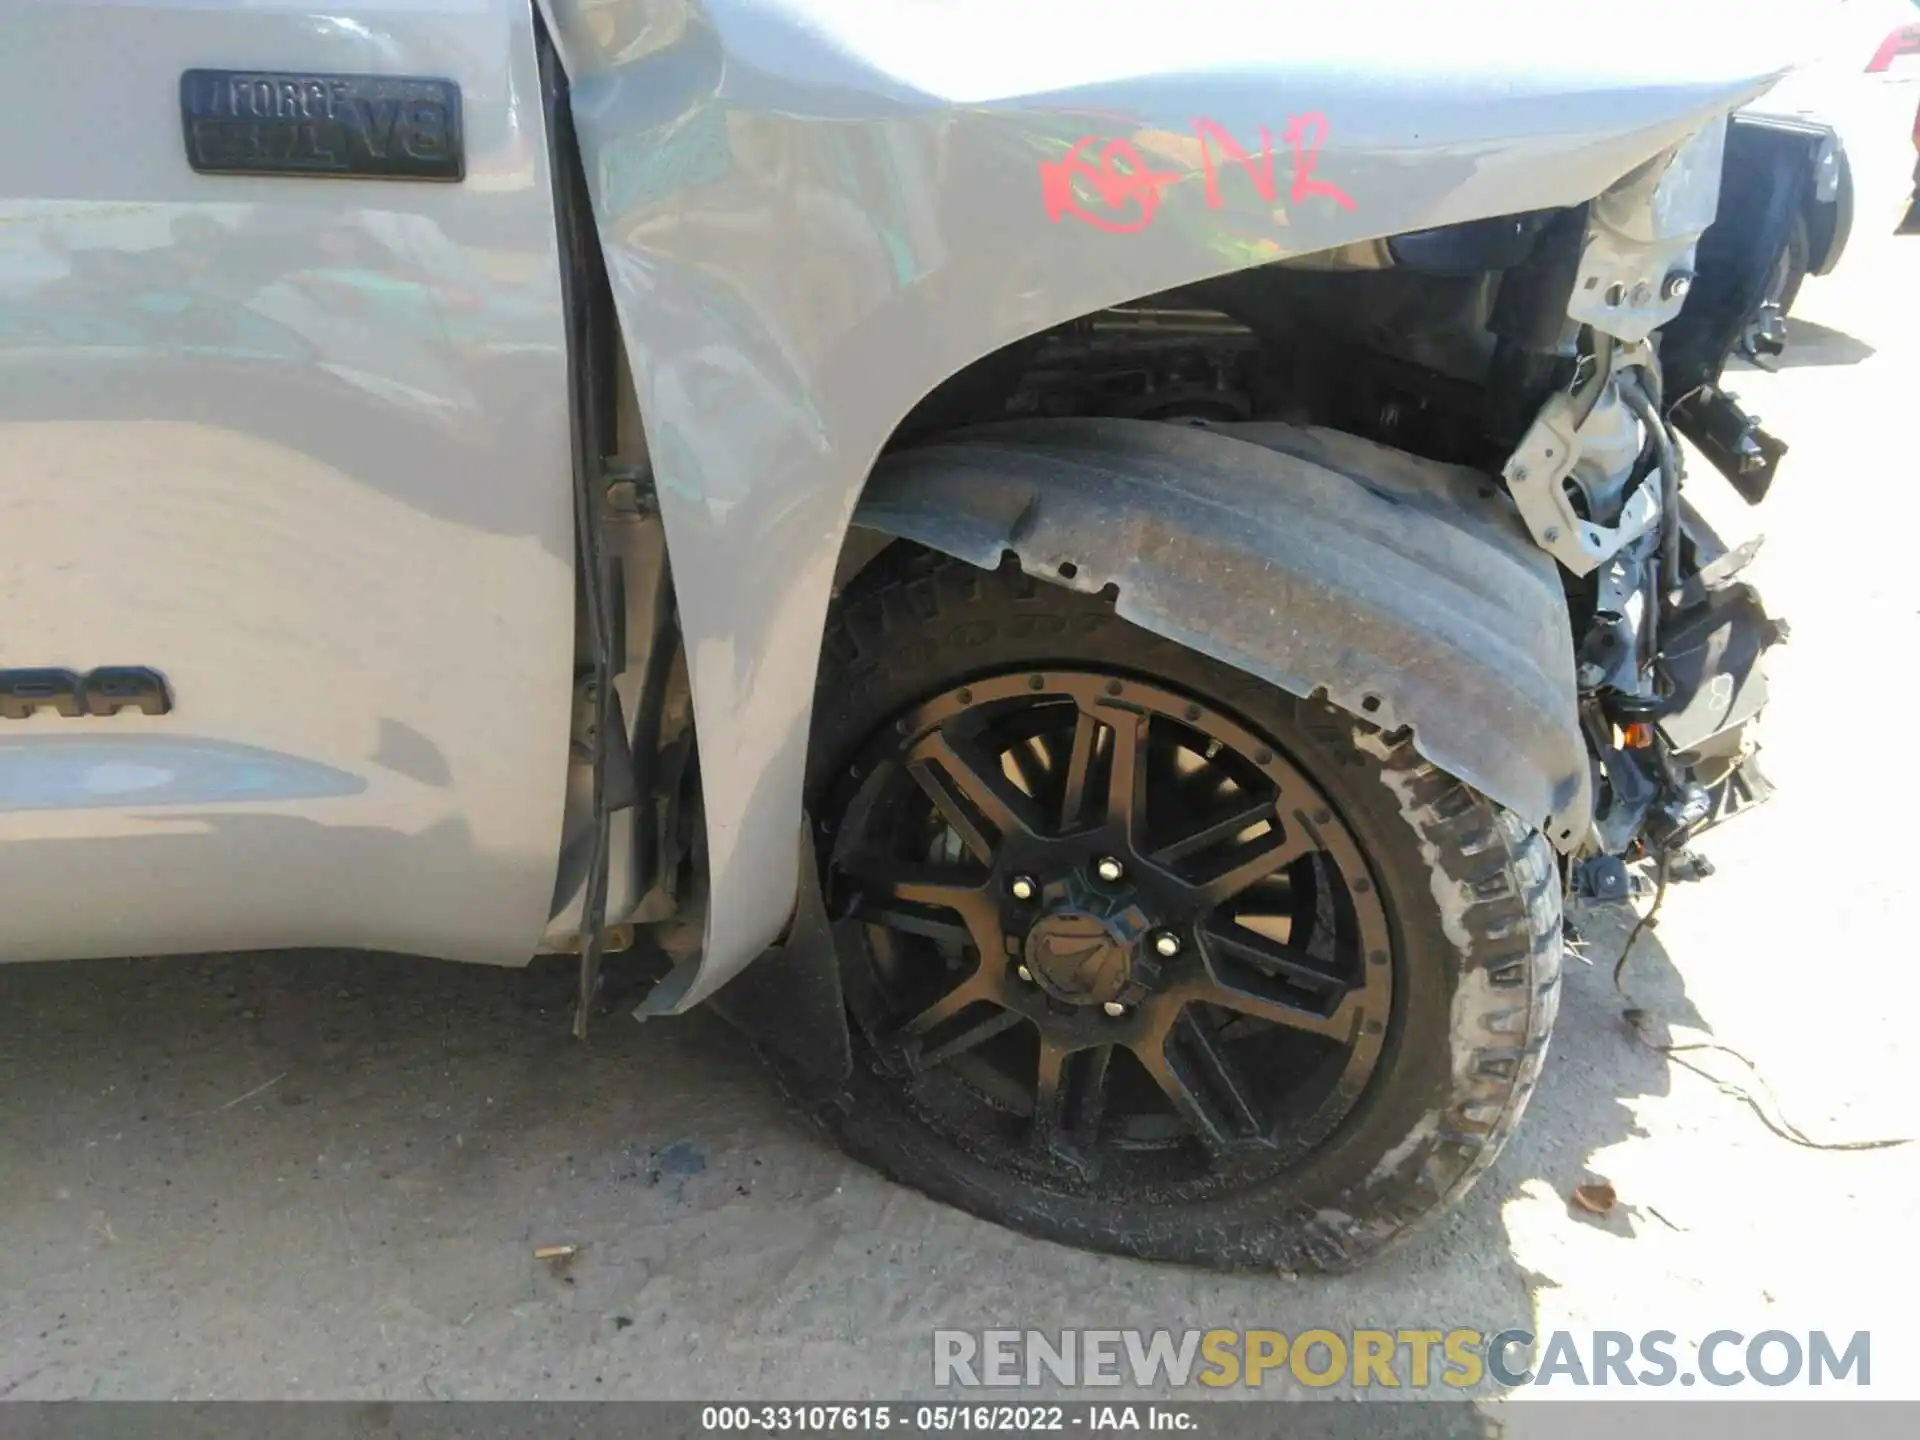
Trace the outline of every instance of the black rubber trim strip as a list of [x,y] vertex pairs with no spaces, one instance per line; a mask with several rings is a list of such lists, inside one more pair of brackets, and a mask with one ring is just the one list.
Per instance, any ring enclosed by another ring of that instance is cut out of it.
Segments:
[[[604,945],[611,813],[634,803],[637,786],[623,719],[613,687],[616,637],[613,626],[613,579],[600,532],[602,461],[613,448],[614,425],[612,301],[603,263],[594,239],[591,211],[569,105],[567,80],[542,17],[535,11],[536,40],[553,179],[567,345],[576,548],[590,660],[595,726],[592,784],[592,839],[581,919],[582,949],[574,1035],[584,1037],[593,1002]],[[614,745],[626,753],[609,760]]]

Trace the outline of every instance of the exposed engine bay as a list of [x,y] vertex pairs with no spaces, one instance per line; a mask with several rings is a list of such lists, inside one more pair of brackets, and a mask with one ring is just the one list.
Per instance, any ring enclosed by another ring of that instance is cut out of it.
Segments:
[[1686,848],[1694,836],[1766,794],[1751,727],[1767,696],[1760,656],[1787,633],[1739,576],[1759,543],[1728,549],[1685,499],[1684,434],[1751,504],[1763,498],[1785,449],[1719,388],[1721,369],[1761,291],[1805,177],[1761,148],[1729,142],[1724,120],[1631,173],[1592,203],[1392,237],[1269,265],[1084,317],[984,360],[936,391],[900,429],[904,444],[967,423],[1021,417],[1109,416],[1224,429],[1255,420],[1332,428],[1483,473],[1539,547],[1557,561],[1574,630],[1575,686],[1592,769],[1594,813],[1589,835],[1569,848],[1571,886],[1591,900],[1623,900],[1635,887],[1629,863],[1645,860],[1676,879],[1711,869]]

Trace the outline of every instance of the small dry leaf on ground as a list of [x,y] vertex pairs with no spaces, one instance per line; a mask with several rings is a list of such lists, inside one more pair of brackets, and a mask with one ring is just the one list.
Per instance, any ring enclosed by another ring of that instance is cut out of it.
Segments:
[[1617,1203],[1617,1194],[1611,1183],[1600,1181],[1579,1184],[1574,1187],[1571,1193],[1572,1202],[1580,1209],[1592,1214],[1603,1215],[1611,1211]]

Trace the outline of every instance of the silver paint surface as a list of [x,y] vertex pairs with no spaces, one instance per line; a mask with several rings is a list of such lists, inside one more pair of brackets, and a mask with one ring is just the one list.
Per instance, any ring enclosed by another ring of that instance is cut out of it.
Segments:
[[[0,960],[289,946],[359,946],[518,964],[534,949],[550,904],[565,778],[574,608],[564,354],[547,155],[526,0],[352,0],[351,4],[68,1],[9,6],[0,25],[0,437],[0,666],[153,665],[169,678],[176,707],[166,718],[33,719],[0,726]],[[192,67],[444,76],[463,89],[468,163],[463,184],[197,176],[186,165],[177,103],[180,72]]]
[[[692,669],[713,880],[704,964],[676,982],[675,1009],[702,999],[776,937],[794,902],[796,820],[820,634],[836,555],[872,463],[901,417],[945,376],[1006,343],[1094,309],[1255,264],[1418,228],[1583,201],[1769,84],[1783,66],[1743,6],[1627,4],[1607,11],[1605,42],[1568,44],[1577,17],[1550,7],[1382,3],[1313,10],[1229,0],[1136,10],[1095,1],[541,0],[561,44],[593,198],[655,467]],[[1326,128],[1314,175],[1352,199],[1294,193],[1288,122],[1317,114]],[[1099,179],[1127,191],[1131,156],[1165,179],[1147,223],[1137,202],[1108,208],[1092,197]],[[1092,166],[1050,217],[1040,167],[1061,164],[1078,141]],[[1272,200],[1216,143],[1227,133],[1257,162],[1264,125],[1277,152]],[[1080,219],[1078,211],[1131,228],[1120,234]],[[1202,144],[1218,170],[1210,204]]]

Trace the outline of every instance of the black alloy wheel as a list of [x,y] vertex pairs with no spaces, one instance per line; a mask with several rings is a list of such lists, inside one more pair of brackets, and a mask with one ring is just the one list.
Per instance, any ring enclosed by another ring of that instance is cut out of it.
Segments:
[[854,790],[833,849],[833,905],[865,926],[871,968],[853,1003],[864,1037],[910,1087],[927,1119],[969,1149],[1094,1193],[1133,1194],[1141,1184],[1192,1195],[1278,1169],[1310,1152],[1356,1104],[1379,1057],[1393,998],[1390,927],[1359,847],[1322,792],[1272,747],[1227,715],[1162,687],[1102,671],[1057,669],[986,677],[955,688],[897,718],[853,765]]
[[1107,597],[1069,592],[1006,566],[992,573],[902,543],[875,560],[839,598],[826,636],[808,766],[808,796],[852,1039],[854,1069],[831,1093],[804,1092],[811,1111],[850,1153],[926,1193],[1027,1233],[1095,1249],[1224,1267],[1345,1269],[1377,1253],[1454,1203],[1492,1162],[1532,1093],[1557,1003],[1560,915],[1557,864],[1535,829],[1424,761],[1410,742],[1125,623]]

